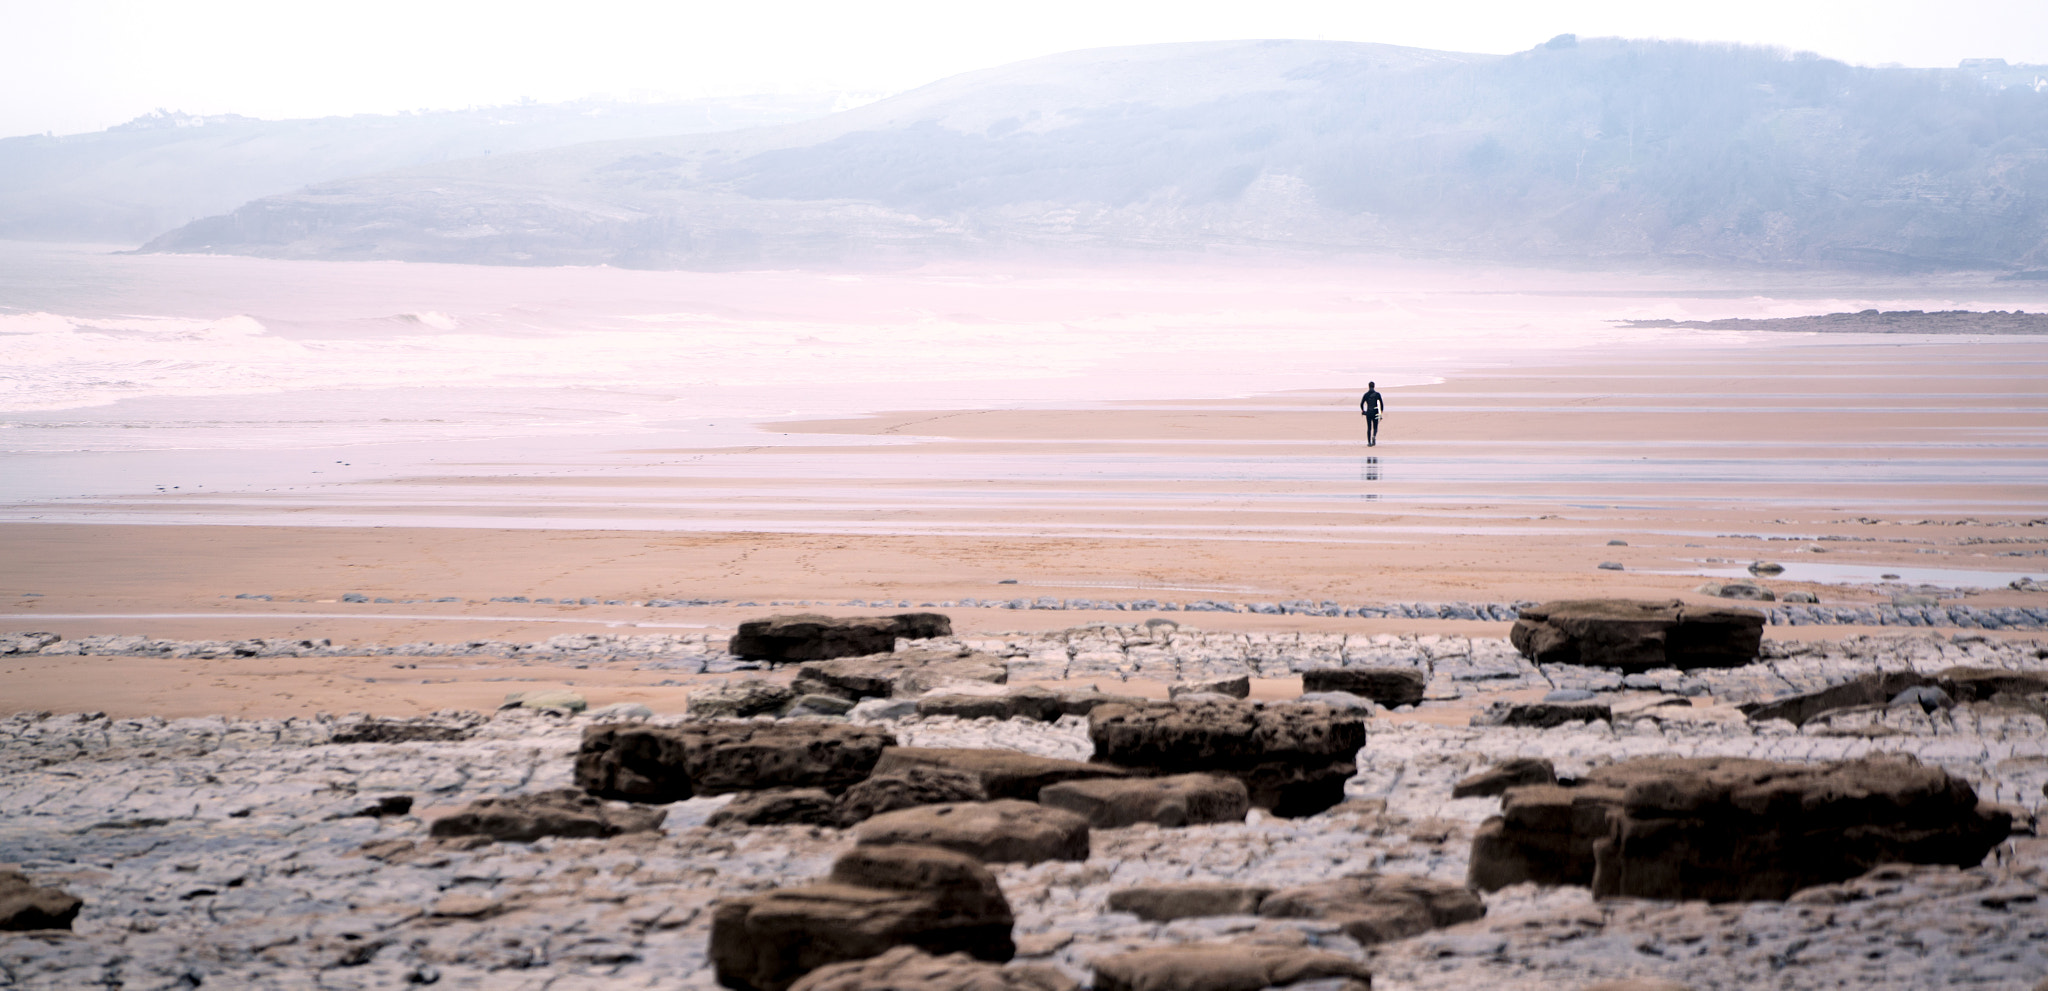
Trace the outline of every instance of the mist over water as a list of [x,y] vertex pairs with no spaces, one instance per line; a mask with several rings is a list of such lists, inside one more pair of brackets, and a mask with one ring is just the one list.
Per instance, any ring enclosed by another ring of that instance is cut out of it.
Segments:
[[[1462,372],[1580,362],[1631,347],[1671,355],[1743,345],[1761,355],[1817,335],[1620,327],[1621,319],[1792,315],[1877,305],[1889,308],[2027,305],[2024,288],[1990,290],[1979,280],[1899,287],[1828,277],[1823,285],[1689,273],[1567,273],[1381,262],[1348,266],[1210,260],[1098,266],[930,266],[898,272],[651,272],[593,268],[518,269],[391,262],[280,261],[218,256],[116,255],[99,248],[0,243],[0,452],[9,461],[0,496],[34,518],[48,499],[285,492],[317,504],[345,486],[469,474],[528,477],[527,505],[567,505],[542,487],[544,477],[678,469],[671,451],[721,451],[684,457],[694,477],[887,477],[907,469],[819,455],[771,456],[777,446],[869,448],[913,443],[915,427],[881,437],[779,432],[778,421],[908,410],[1087,408],[1143,400],[1226,410],[1236,398],[1307,389],[1341,415],[1367,380],[1378,381],[1399,416],[1402,388]],[[1178,456],[1166,444],[1154,459],[1008,456],[917,464],[917,477],[1205,477],[1346,475],[1350,467]],[[1481,490],[1522,470],[1461,455],[1438,466],[1416,461],[1402,477]],[[470,506],[480,493],[412,491],[405,499]],[[1595,451],[1572,478],[1616,471],[1611,456]],[[1649,412],[1658,398],[1628,400]]]
[[201,449],[434,441],[576,433],[629,435],[698,420],[856,414],[887,409],[1228,397],[1292,389],[1417,384],[1454,369],[1628,341],[1726,342],[1731,334],[1616,328],[1615,318],[1807,312],[1827,302],[1729,298],[1717,285],[1706,296],[1654,295],[1656,279],[1621,279],[1637,296],[1612,297],[1613,279],[1413,267],[1280,269],[1211,263],[1100,270],[936,267],[886,274],[633,272],[604,269],[515,270],[401,263],[281,262],[229,257],[116,256],[92,249],[4,244],[6,283],[0,303],[0,449],[23,452]]

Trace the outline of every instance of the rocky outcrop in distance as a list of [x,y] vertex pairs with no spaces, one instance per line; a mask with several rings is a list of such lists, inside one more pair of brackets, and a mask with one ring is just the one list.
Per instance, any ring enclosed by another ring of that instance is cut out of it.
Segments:
[[1689,328],[1721,330],[1902,334],[2048,334],[2048,313],[2029,313],[2019,310],[2009,311],[1886,311],[1868,310],[1781,318],[1732,318],[1707,321],[1631,320],[1621,322],[1628,326],[1648,328]]

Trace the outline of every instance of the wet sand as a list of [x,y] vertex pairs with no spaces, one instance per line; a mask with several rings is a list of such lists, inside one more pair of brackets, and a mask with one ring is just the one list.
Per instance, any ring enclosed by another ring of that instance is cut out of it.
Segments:
[[[1829,603],[1881,601],[1876,571],[1920,581],[2047,574],[2048,498],[2048,341],[1854,338],[1837,336],[1808,345],[1692,351],[1677,359],[1626,350],[1572,365],[1465,371],[1440,384],[1390,389],[1381,445],[1367,449],[1353,391],[1297,392],[1240,399],[897,414],[760,425],[757,444],[629,449],[595,442],[574,467],[471,462],[434,477],[388,476],[287,493],[143,494],[78,501],[14,508],[0,530],[10,587],[0,588],[0,629],[192,638],[327,637],[340,642],[535,640],[562,633],[729,627],[775,602],[1040,597],[1171,600],[1508,601],[1590,595],[1689,596],[1706,574],[1769,558],[1796,566],[1775,588],[1813,590]],[[592,701],[679,705],[683,687],[655,688],[634,675],[455,668],[387,683],[388,657],[319,671],[246,661],[192,665],[128,658],[3,659],[0,692],[8,709],[264,713],[481,707],[513,689],[487,679],[510,675],[587,687]],[[1180,614],[1203,628],[1504,634],[1503,624]],[[1130,612],[953,610],[964,635],[1132,620]],[[508,596],[762,603],[676,609],[491,603]],[[1977,605],[2040,605],[2040,594],[1993,589],[1969,598]],[[346,592],[396,600],[456,597],[454,603],[343,603]],[[1805,566],[1852,579],[1839,584],[1795,580]]]

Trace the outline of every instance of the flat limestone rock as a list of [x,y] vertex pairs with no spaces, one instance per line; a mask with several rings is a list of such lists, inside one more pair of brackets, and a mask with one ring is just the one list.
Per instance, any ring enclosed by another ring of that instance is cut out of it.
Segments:
[[12,869],[0,869],[0,931],[26,931],[71,928],[83,905],[83,900],[57,888],[34,885],[26,875]]
[[1093,828],[1118,828],[1146,822],[1169,827],[1221,822],[1241,822],[1250,808],[1249,792],[1241,781],[1231,777],[1200,773],[1157,778],[1116,778],[1066,782],[1045,787],[1039,794],[1039,803],[1083,815]]
[[867,820],[856,829],[857,842],[868,845],[907,844],[935,846],[964,853],[985,862],[1037,863],[1048,860],[1087,860],[1089,849],[1089,822],[1078,814],[1022,801],[1008,799],[992,801],[920,806],[886,813]]
[[811,972],[791,986],[790,991],[1082,991],[1079,984],[1055,966],[1045,964],[1002,966],[975,959],[963,952],[936,958],[912,946],[900,946],[870,959],[828,965]]
[[695,723],[674,727],[603,725],[587,728],[575,760],[575,783],[595,796],[662,804],[702,795],[783,787],[816,787],[838,792],[866,778],[895,737],[877,728],[809,721],[773,723]]
[[829,792],[816,788],[778,788],[742,794],[706,819],[707,825],[714,827],[779,825],[838,825],[840,816],[838,800]]
[[1838,709],[1870,705],[1882,705],[1905,690],[1934,684],[1936,680],[1911,670],[1871,674],[1812,692],[1778,698],[1770,701],[1744,704],[1738,707],[1755,723],[1780,718],[1798,726],[1826,712]]
[[1109,895],[1108,906],[1111,911],[1128,912],[1148,921],[1165,922],[1183,918],[1257,914],[1260,903],[1274,890],[1269,887],[1214,883],[1188,883],[1184,884],[1150,885],[1114,891]]
[[1304,693],[1342,692],[1362,697],[1388,708],[1418,703],[1423,700],[1428,681],[1421,671],[1404,668],[1338,668],[1306,671],[1302,672]]
[[1503,797],[1503,814],[1487,821],[1475,837],[1468,881],[1485,891],[1521,881],[1589,885],[1596,896],[1718,901],[1783,900],[1802,888],[1844,881],[1883,863],[1975,865],[2012,830],[2011,812],[1980,802],[1967,782],[1907,757],[1888,755],[1806,766],[1737,758],[1648,758],[1595,768],[1574,787],[1534,786],[1510,789]]
[[1691,669],[1737,667],[1752,663],[1759,655],[1765,616],[1756,610],[1737,607],[1691,605],[1680,600],[1587,599],[1555,601],[1524,608],[1510,632],[1511,643],[1526,657],[1539,664],[1563,663],[1615,668],[1629,674],[1662,668]]
[[967,772],[979,778],[988,798],[1035,801],[1044,787],[1064,781],[1128,777],[1132,771],[1110,765],[1050,758],[1012,750],[963,748],[925,748],[891,747],[884,750],[873,771],[877,775],[897,773],[907,768],[920,766],[943,767]]
[[1043,722],[1054,722],[1064,714],[1062,700],[1057,693],[1033,686],[988,693],[951,692],[946,685],[917,700],[916,709],[919,716],[950,716],[963,719],[992,718],[1005,720],[1020,717]]
[[1512,705],[1502,718],[1502,725],[1511,727],[1550,728],[1573,722],[1613,721],[1612,708],[1604,703],[1558,703],[1539,702]]
[[1363,946],[1394,940],[1483,917],[1487,911],[1477,892],[1469,887],[1408,875],[1369,875],[1339,879],[1273,892],[1260,903],[1259,914],[1269,918],[1300,918],[1323,919],[1342,923],[1346,934]]
[[687,698],[686,711],[691,718],[747,718],[779,712],[798,696],[790,687],[756,679],[745,679],[706,689],[692,691]]
[[563,789],[527,795],[476,800],[459,812],[434,820],[429,831],[433,837],[483,836],[500,841],[529,842],[547,836],[582,838],[607,838],[625,833],[656,830],[664,820],[667,811],[607,802],[574,789]]
[[1454,798],[1499,796],[1510,787],[1556,784],[1557,779],[1554,767],[1549,760],[1540,758],[1514,758],[1464,778],[1455,785],[1452,794]]
[[787,614],[743,622],[728,644],[728,652],[743,659],[768,661],[772,663],[809,661],[892,652],[898,638],[921,639],[952,634],[950,618],[937,613],[908,613],[894,616],[837,618],[818,614]]
[[1883,706],[1916,689],[1936,690],[1957,702],[2012,703],[2027,709],[2025,699],[2048,691],[2048,674],[1988,668],[1951,667],[1931,676],[1912,671],[1893,671],[1868,674],[1812,692],[1741,705],[1740,710],[1754,722],[1783,718],[1799,727],[1830,711],[1868,706]]
[[1341,802],[1344,782],[1357,773],[1356,753],[1366,742],[1364,715],[1323,705],[1182,700],[1177,702],[1100,706],[1088,717],[1095,761],[1123,766],[1177,772],[1200,771],[1234,776],[1246,784],[1252,804],[1283,816],[1313,815]]
[[1249,698],[1250,692],[1250,681],[1248,676],[1238,676],[1233,678],[1212,679],[1177,683],[1169,686],[1169,698],[1175,698],[1190,695],[1215,694],[1237,699]]
[[996,656],[955,650],[907,650],[898,652],[847,656],[802,664],[792,684],[797,692],[833,695],[853,701],[880,697],[917,698],[936,688],[953,683],[1004,684],[1008,677],[1008,665]]
[[840,798],[837,805],[837,823],[849,826],[887,812],[926,805],[986,801],[989,797],[978,776],[966,771],[936,766],[911,766],[883,773],[877,773],[848,789]]
[[1291,947],[1230,943],[1205,943],[1151,948],[1100,958],[1093,962],[1095,991],[1256,991],[1314,980],[1349,977],[1362,990],[1370,987],[1371,973],[1363,964],[1336,953]]
[[471,712],[444,712],[429,716],[406,718],[384,718],[368,717],[347,720],[337,724],[330,742],[338,744],[376,743],[452,742],[468,739],[484,721],[482,714]]
[[976,859],[950,850],[915,845],[860,846],[840,857],[825,882],[718,901],[713,909],[709,953],[720,985],[745,991],[783,991],[806,974],[828,965],[877,957],[897,947],[910,946],[935,955],[962,953],[979,960],[1002,963],[1014,956],[1013,913],[994,876]]

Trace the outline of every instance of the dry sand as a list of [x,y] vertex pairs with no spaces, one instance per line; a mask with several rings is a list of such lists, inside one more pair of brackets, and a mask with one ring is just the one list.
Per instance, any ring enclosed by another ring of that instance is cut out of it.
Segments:
[[[328,637],[340,642],[543,638],[557,633],[728,627],[775,601],[1071,597],[1174,600],[1507,601],[1588,595],[1689,596],[1705,571],[1765,559],[1854,569],[2048,575],[2048,512],[2048,342],[1836,339],[1755,354],[1736,348],[1675,358],[1616,352],[1569,366],[1476,371],[1433,386],[1390,389],[1381,446],[1366,449],[1354,391],[1280,394],[1240,400],[902,414],[764,426],[762,447],[592,452],[593,471],[540,477],[511,468],[381,481],[316,495],[137,496],[98,503],[127,524],[22,522],[0,525],[0,629],[191,638]],[[387,713],[492,705],[506,690],[572,682],[596,704],[627,700],[673,709],[686,687],[653,688],[645,674],[425,664],[393,681],[391,659],[209,662],[60,657],[0,661],[0,709],[262,715],[358,710]],[[1180,618],[1209,628],[1504,633],[1504,625],[1205,614]],[[1131,614],[952,609],[957,628],[969,634],[1131,620]],[[648,608],[489,603],[495,596],[724,599],[763,607]],[[1784,580],[1830,601],[1873,602],[1889,593],[1867,578],[1839,583]],[[459,596],[458,604],[345,604],[348,591],[396,599]],[[1994,590],[1971,603],[2040,605],[2041,594]],[[1841,637],[1852,629],[1772,630]]]

